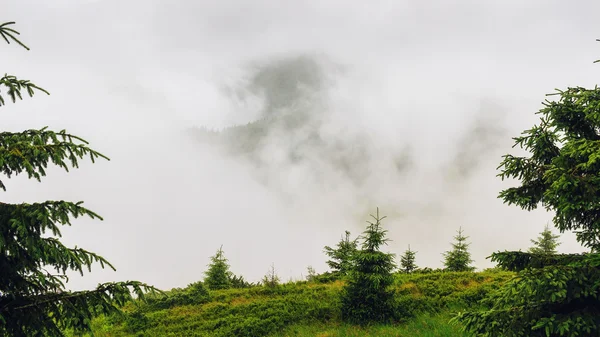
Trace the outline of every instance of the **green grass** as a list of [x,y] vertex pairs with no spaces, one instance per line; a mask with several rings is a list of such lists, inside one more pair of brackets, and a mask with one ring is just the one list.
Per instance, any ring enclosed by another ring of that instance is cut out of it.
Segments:
[[199,336],[222,337],[248,336],[253,337],[316,336],[461,336],[460,327],[447,323],[457,310],[476,306],[491,291],[497,288],[514,274],[507,272],[488,271],[479,273],[437,272],[425,274],[396,275],[395,288],[399,321],[393,325],[377,325],[363,328],[344,324],[340,321],[339,295],[344,284],[341,280],[327,283],[300,282],[284,284],[273,288],[257,287],[206,292],[193,287],[172,290],[166,301],[149,304],[132,303],[124,308],[125,316],[100,317],[93,320],[94,335],[98,337],[151,336]]
[[297,325],[289,327],[283,331],[269,335],[269,337],[375,337],[455,337],[468,336],[460,331],[460,327],[447,323],[451,317],[448,313],[436,314],[424,313],[404,323],[393,325],[376,325],[368,327],[360,327],[337,323],[327,324]]

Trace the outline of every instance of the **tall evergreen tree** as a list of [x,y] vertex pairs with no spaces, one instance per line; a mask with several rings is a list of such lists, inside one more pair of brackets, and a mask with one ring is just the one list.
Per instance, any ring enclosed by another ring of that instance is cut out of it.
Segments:
[[394,263],[394,254],[385,253],[380,251],[380,247],[390,241],[385,238],[387,231],[382,228],[381,221],[386,217],[380,217],[378,208],[376,216],[371,215],[376,222],[368,222],[368,226],[362,237],[363,241],[361,249],[355,255],[355,264],[350,271],[348,281],[342,292],[341,298],[342,306],[342,318],[348,322],[358,324],[366,324],[372,322],[388,322],[394,318],[394,307],[392,286],[394,279],[392,272],[396,267]]
[[401,267],[401,271],[405,273],[410,273],[417,269],[418,268],[415,262],[417,252],[411,250],[409,245],[407,250],[405,252],[401,257],[400,263]]
[[[61,226],[71,225],[71,218],[87,216],[93,219],[102,219],[99,215],[82,206],[82,202],[52,201],[12,204],[0,202],[0,336],[63,336],[64,329],[72,329],[76,332],[90,331],[91,319],[95,316],[119,311],[119,307],[132,298],[131,290],[143,299],[145,291],[155,289],[137,281],[100,284],[96,289],[88,291],[70,291],[66,289],[67,271],[74,270],[83,274],[84,270],[90,271],[94,263],[115,269],[109,262],[99,255],[77,247],[71,248],[64,245],[59,239],[61,235]],[[84,139],[63,131],[56,132],[44,129],[0,133],[0,171],[9,178],[14,175],[24,174],[39,181],[45,176],[48,164],[58,165],[68,171],[69,167],[78,168],[79,160],[89,156],[92,162],[99,158],[109,159],[100,153],[88,147]],[[23,99],[23,93],[32,96],[37,92],[49,93],[28,80],[23,80],[11,75],[4,75],[0,80],[0,106],[5,107],[7,97],[13,102]],[[11,27],[15,22],[7,22],[0,25],[0,36],[9,44],[13,42],[29,50],[18,38],[19,33]],[[6,192],[6,184],[0,180],[0,188]]]
[[208,268],[204,282],[207,287],[211,290],[226,289],[231,287],[231,278],[232,274],[229,270],[230,266],[229,267],[228,261],[225,257],[221,246],[217,251],[215,255],[210,258],[211,262],[208,266]]
[[524,156],[505,155],[500,167],[500,178],[518,179],[519,185],[502,190],[499,196],[506,203],[515,205],[529,211],[541,206],[547,210],[554,212],[553,223],[560,232],[573,231],[579,243],[594,253],[542,255],[525,252],[495,252],[490,258],[501,267],[518,272],[518,276],[506,284],[490,300],[491,310],[463,312],[456,317],[471,334],[478,336],[529,336],[533,337],[576,336],[600,336],[600,253],[600,187],[600,98],[600,87],[591,88],[573,87],[558,91],[556,100],[546,100],[538,113],[540,117],[539,123],[515,138],[515,144],[528,153]]
[[444,266],[447,271],[473,271],[475,268],[471,266],[472,261],[470,252],[467,250],[471,243],[467,243],[468,237],[464,236],[462,228],[459,228],[458,235],[454,237],[456,243],[452,243],[452,250],[444,253]]
[[337,244],[336,248],[332,248],[328,246],[324,246],[324,252],[331,258],[326,262],[328,266],[335,272],[341,275],[347,275],[348,271],[352,269],[353,265],[353,259],[358,249],[358,244],[357,239],[351,240],[350,237],[350,232],[346,230],[345,235]]
[[527,250],[533,254],[540,254],[551,255],[557,253],[556,249],[561,243],[557,241],[560,236],[561,235],[553,234],[548,225],[546,225],[544,229],[540,234],[537,240],[529,240],[535,245]]

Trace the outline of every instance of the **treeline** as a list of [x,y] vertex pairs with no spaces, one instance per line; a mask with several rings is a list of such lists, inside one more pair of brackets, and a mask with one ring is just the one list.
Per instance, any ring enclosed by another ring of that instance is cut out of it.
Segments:
[[409,248],[396,265],[396,255],[380,250],[389,240],[383,225],[384,216],[377,210],[361,235],[353,240],[349,231],[334,247],[324,246],[324,252],[329,258],[326,262],[331,270],[318,275],[311,267],[305,280],[281,282],[273,265],[259,283],[250,283],[232,272],[222,246],[211,257],[203,280],[159,294],[148,294],[144,300],[131,303],[124,316],[108,316],[98,323],[98,328],[115,336],[175,335],[248,336],[265,336],[297,324],[323,324],[344,322],[351,325],[394,324],[406,321],[424,313],[435,314],[455,308],[473,308],[510,278],[513,274],[495,270],[473,274],[466,236],[460,228],[450,251],[444,254],[448,265],[442,270],[432,270],[428,268],[418,268],[415,261],[416,253]]
[[[326,283],[345,278],[355,269],[361,252],[360,245],[362,240],[369,238],[367,234],[351,239],[351,232],[346,230],[343,237],[334,247],[324,246],[324,252],[329,259],[326,263],[331,271],[318,274],[312,266],[308,266],[306,280]],[[443,268],[419,267],[416,262],[417,251],[411,250],[410,245],[399,258],[399,264],[394,268],[394,272],[401,273],[426,273],[448,271],[458,272],[475,270],[469,249],[470,243],[466,241],[470,238],[464,235],[464,231],[461,226],[451,245],[451,249],[443,253]],[[211,290],[216,290],[234,288],[247,288],[257,286],[275,286],[280,284],[281,280],[272,264],[267,272],[259,282],[247,282],[243,276],[234,274],[230,269],[229,263],[221,246],[214,255],[210,257],[210,262],[203,281],[205,286]],[[529,253],[552,255],[557,253],[556,249],[561,243],[557,240],[560,236],[553,233],[547,224],[537,239],[532,239],[533,246],[528,249]],[[389,255],[395,259],[395,254]],[[386,217],[381,217],[380,221]]]
[[[475,270],[469,249],[470,243],[462,228],[459,228],[450,249],[442,254],[444,258],[444,268],[434,269],[426,267],[422,268],[418,267],[416,261],[417,252],[408,248],[400,257],[397,265],[395,254],[382,252],[380,248],[388,243],[387,232],[382,225],[382,220],[387,217],[380,216],[378,208],[376,214],[371,216],[374,221],[369,221],[365,231],[358,237],[352,239],[350,231],[345,231],[344,235],[334,247],[324,246],[324,253],[329,259],[325,262],[331,270],[318,275],[310,265],[305,281],[319,283],[344,282],[344,288],[339,298],[342,318],[349,323],[364,324],[371,322],[392,322],[398,319],[398,313],[404,312],[403,308],[398,308],[392,288],[395,274],[451,272],[471,272]],[[175,288],[163,294],[145,296],[150,308],[165,309],[181,305],[197,305],[211,301],[211,291],[260,287],[275,288],[282,284],[273,264],[260,282],[247,282],[243,276],[232,273],[222,245],[210,259],[204,279],[193,283],[184,288]],[[535,245],[529,248],[529,252],[550,256],[556,253],[558,235],[554,235],[547,226],[536,240],[530,240]]]
[[[470,245],[467,241],[468,237],[464,235],[462,228],[459,228],[458,233],[451,244],[452,249],[443,253],[444,259],[444,268],[440,269],[434,269],[427,267],[419,268],[416,262],[416,254],[419,252],[411,250],[410,245],[406,251],[400,256],[399,268],[396,272],[407,273],[419,272],[423,273],[435,271],[472,271],[476,269],[472,264],[471,254],[468,249]],[[352,240],[350,238],[351,233],[345,230],[345,236],[338,243],[335,248],[328,246],[324,248],[325,254],[331,259],[326,262],[332,271],[325,274],[327,275],[340,276],[345,276],[352,270],[356,260],[356,255],[359,251],[359,240],[363,237],[358,237]]]

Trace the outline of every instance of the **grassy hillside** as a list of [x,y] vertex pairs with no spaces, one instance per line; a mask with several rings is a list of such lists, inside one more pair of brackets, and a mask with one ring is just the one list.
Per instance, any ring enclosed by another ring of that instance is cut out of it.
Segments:
[[397,325],[377,325],[366,327],[361,327],[335,323],[325,324],[309,324],[297,325],[287,328],[280,332],[269,335],[269,337],[377,337],[462,337],[467,335],[462,333],[459,327],[448,323],[451,317],[450,310],[445,312],[434,314],[426,313],[420,314],[416,317]]
[[322,283],[305,281],[285,284],[270,288],[261,286],[242,289],[229,289],[209,292],[199,283],[167,292],[167,296],[151,298],[148,304],[130,303],[125,309],[125,316],[99,317],[93,321],[95,336],[209,336],[213,337],[228,336],[277,337],[292,336],[461,336],[458,328],[447,323],[453,313],[460,309],[477,307],[482,297],[514,275],[508,272],[492,270],[478,273],[460,272],[438,272],[423,274],[397,274],[395,286],[400,321],[392,325],[381,325],[362,328],[340,323],[339,295],[344,283],[339,280]]

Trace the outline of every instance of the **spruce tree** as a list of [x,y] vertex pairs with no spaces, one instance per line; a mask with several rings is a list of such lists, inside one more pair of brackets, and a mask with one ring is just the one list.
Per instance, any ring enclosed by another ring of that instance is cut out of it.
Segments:
[[307,269],[307,274],[306,279],[309,283],[310,282],[314,281],[318,274],[317,274],[315,270],[312,266],[308,266]]
[[335,273],[342,275],[347,275],[348,271],[352,269],[353,265],[353,258],[356,253],[358,248],[358,244],[357,239],[351,240],[349,231],[345,231],[345,236],[338,243],[336,248],[332,248],[328,246],[324,246],[324,252],[331,258],[326,262],[328,265]]
[[557,99],[545,101],[538,113],[540,122],[515,139],[515,144],[527,152],[522,156],[507,154],[499,166],[501,179],[515,179],[519,183],[500,192],[499,197],[506,203],[530,211],[540,207],[554,213],[553,224],[560,232],[573,231],[579,243],[593,253],[551,255],[517,251],[492,253],[491,260],[498,263],[499,267],[518,272],[517,276],[506,284],[489,299],[491,310],[463,312],[455,318],[472,334],[478,336],[529,336],[534,337],[573,336],[600,336],[600,251],[600,108],[600,87],[593,88],[571,87],[564,90],[557,90]]
[[361,249],[355,253],[355,263],[350,271],[347,283],[342,292],[341,297],[342,308],[341,309],[342,319],[350,323],[363,325],[372,322],[390,322],[395,316],[393,292],[392,287],[394,280],[393,271],[396,267],[394,263],[394,254],[385,253],[380,251],[380,247],[390,241],[385,238],[387,231],[382,228],[381,221],[386,217],[380,217],[378,208],[376,216],[371,215],[376,222],[368,222],[368,226],[362,237],[363,241]]
[[557,253],[556,249],[560,244],[557,239],[561,236],[553,233],[546,224],[544,231],[541,232],[539,237],[535,240],[529,240],[535,245],[528,250],[531,254],[536,254],[551,255]]
[[409,245],[407,250],[405,252],[401,257],[400,263],[401,267],[401,271],[405,273],[410,273],[417,269],[418,268],[415,262],[416,254],[417,252],[411,250]]
[[[72,329],[77,333],[89,331],[92,318],[100,314],[108,314],[119,311],[119,307],[132,299],[132,292],[144,299],[144,292],[155,289],[137,281],[99,284],[95,290],[71,291],[66,289],[67,277],[66,272],[73,270],[83,274],[85,270],[90,271],[93,264],[97,263],[102,267],[114,268],[109,262],[99,255],[78,247],[67,247],[59,240],[61,236],[61,226],[71,225],[72,218],[87,217],[103,220],[98,214],[82,206],[82,202],[70,202],[60,200],[13,204],[0,202],[0,336],[63,336],[63,330]],[[57,132],[43,128],[16,132],[0,132],[0,171],[9,178],[21,174],[39,181],[44,177],[49,164],[56,165],[68,171],[69,167],[77,168],[81,159],[88,157],[93,163],[97,158],[109,159],[100,153],[90,148],[85,140],[63,130]],[[31,97],[37,92],[49,93],[28,80],[23,80],[11,75],[4,75],[0,80],[0,107],[5,108],[8,98],[14,103],[26,94]],[[7,22],[0,25],[0,36],[9,44],[13,42],[29,50],[18,38],[19,33],[13,27],[14,22]],[[7,184],[0,179],[0,188],[6,192]]]
[[470,252],[467,250],[471,243],[467,243],[468,237],[464,236],[462,228],[459,228],[458,235],[454,237],[455,241],[452,245],[453,249],[444,253],[444,266],[447,271],[473,271],[475,268],[471,266],[472,261]]
[[275,270],[274,265],[275,264],[271,264],[271,266],[269,270],[266,275],[263,276],[262,282],[263,286],[269,287],[272,288],[278,286],[280,283],[280,279]]
[[229,264],[228,264],[221,246],[214,256],[211,257],[211,262],[208,266],[208,268],[204,282],[207,287],[211,290],[226,289],[231,287],[231,278],[232,274],[229,270]]

